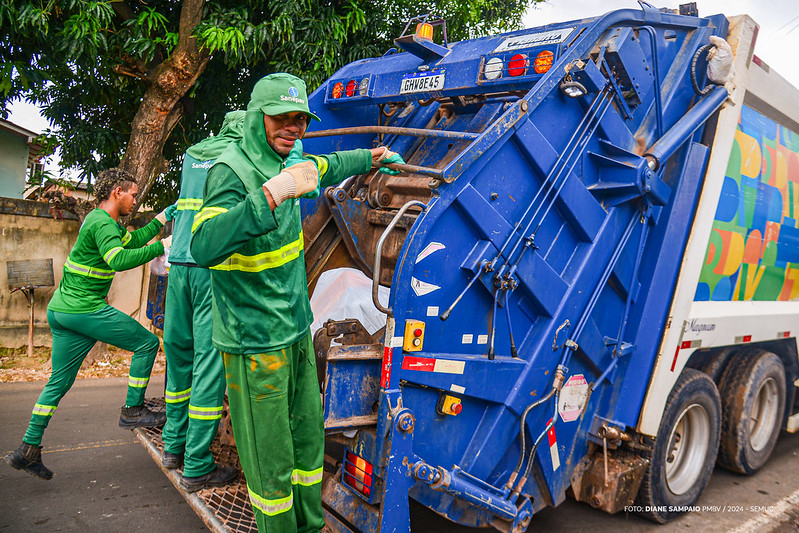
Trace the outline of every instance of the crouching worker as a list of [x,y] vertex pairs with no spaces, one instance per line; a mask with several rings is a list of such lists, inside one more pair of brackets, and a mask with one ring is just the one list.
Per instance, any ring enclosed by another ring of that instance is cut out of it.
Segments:
[[294,76],[282,73],[268,75],[256,83],[246,112],[242,139],[227,146],[207,175],[202,209],[195,218],[190,252],[198,264],[211,267],[213,299],[213,342],[223,355],[234,436],[247,483],[250,500],[259,532],[318,532],[324,525],[321,501],[324,436],[322,412],[310,327],[313,319],[308,298],[299,197],[318,194],[320,186],[331,185],[385,163],[403,163],[402,158],[384,147],[344,151],[322,156],[303,156],[301,140],[311,119],[318,119],[308,108],[305,82]]
[[54,473],[42,463],[40,446],[43,434],[60,401],[73,384],[83,360],[98,340],[133,352],[130,369],[126,401],[121,410],[119,425],[126,428],[162,426],[166,419],[165,413],[154,413],[143,405],[145,391],[159,346],[159,339],[132,318],[107,304],[105,300],[116,272],[137,267],[164,253],[164,245],[169,246],[169,238],[147,245],[148,241],[157,234],[174,211],[168,208],[147,225],[131,233],[118,223],[118,218],[132,213],[138,188],[132,176],[123,170],[114,168],[101,172],[95,185],[95,195],[98,207],[89,213],[81,226],[78,237],[65,262],[62,279],[48,306],[47,317],[52,333],[52,373],[32,411],[32,416],[20,447],[6,456],[5,460],[14,468],[24,470],[42,479],[51,479]]

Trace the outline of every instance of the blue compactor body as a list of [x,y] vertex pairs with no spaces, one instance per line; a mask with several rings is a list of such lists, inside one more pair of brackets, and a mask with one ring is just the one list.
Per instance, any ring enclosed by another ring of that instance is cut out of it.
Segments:
[[[309,97],[310,108],[323,120],[311,125],[303,144],[309,154],[383,145],[405,157],[396,177],[374,171],[325,190],[317,201],[303,200],[305,256],[310,287],[324,270],[354,265],[372,278],[375,307],[385,313],[384,328],[372,335],[356,320],[329,320],[315,337],[331,469],[323,489],[328,527],[335,531],[410,531],[409,497],[458,524],[516,532],[534,528],[534,512],[561,503],[568,494],[612,513],[631,506],[657,521],[667,521],[696,502],[714,465],[719,442],[720,400],[711,374],[691,368],[686,358],[662,351],[667,334],[678,328],[671,321],[681,275],[702,192],[721,110],[729,90],[706,79],[710,36],[728,37],[728,20],[722,15],[703,17],[660,10],[643,3],[641,8],[450,44],[433,16],[420,21],[445,38],[431,39],[429,33],[407,33],[387,55],[347,64]],[[645,405],[658,369],[673,374],[650,431],[641,431]],[[378,285],[391,288],[388,301],[378,301]],[[785,362],[786,383],[795,373],[795,365]],[[693,398],[684,408],[680,395]]]

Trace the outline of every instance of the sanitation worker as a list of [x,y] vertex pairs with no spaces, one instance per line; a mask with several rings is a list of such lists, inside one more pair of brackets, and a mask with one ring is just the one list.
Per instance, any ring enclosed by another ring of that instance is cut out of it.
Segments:
[[132,212],[138,188],[133,176],[120,169],[114,168],[100,172],[94,190],[98,207],[89,213],[81,226],[78,237],[65,262],[62,278],[47,308],[47,317],[52,333],[52,373],[33,409],[31,419],[21,445],[4,458],[12,467],[26,471],[42,479],[51,479],[54,473],[42,463],[40,446],[43,434],[60,401],[73,384],[84,358],[98,340],[133,352],[130,368],[126,401],[121,410],[119,425],[126,428],[143,427],[158,427],[164,424],[166,417],[163,412],[151,412],[143,403],[153,363],[159,347],[159,339],[132,318],[107,304],[105,300],[116,272],[137,267],[164,253],[164,247],[169,245],[170,238],[146,245],[157,234],[174,211],[168,208],[145,226],[131,233],[117,221]]
[[208,170],[229,143],[241,137],[245,111],[235,111],[227,114],[219,134],[190,147],[184,156],[181,185],[169,257],[170,267],[165,309],[164,346],[167,363],[167,377],[165,394],[167,421],[162,433],[164,448],[161,465],[168,469],[174,469],[184,465],[179,484],[189,493],[208,487],[224,485],[237,477],[237,468],[216,465],[210,449],[221,419],[226,382],[222,357],[212,344],[211,277],[209,270],[197,265],[189,249],[193,219],[202,206],[202,196]]
[[213,307],[213,343],[223,354],[234,434],[259,532],[318,532],[324,525],[321,502],[324,433],[313,346],[309,328],[313,320],[307,293],[299,196],[318,194],[320,186],[333,185],[352,175],[364,173],[378,163],[402,163],[402,158],[384,147],[337,152],[330,155],[303,157],[301,140],[310,120],[319,118],[309,111],[305,82],[294,76],[277,72],[257,81],[246,112],[243,139],[230,145],[211,168],[207,179],[202,209],[195,218],[191,252],[198,264],[212,267]]

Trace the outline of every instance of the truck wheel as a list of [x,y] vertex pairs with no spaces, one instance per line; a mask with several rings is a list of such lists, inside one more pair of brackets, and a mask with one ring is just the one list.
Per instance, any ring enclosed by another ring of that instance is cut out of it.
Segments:
[[686,507],[694,504],[707,484],[714,466],[718,449],[721,419],[721,410],[719,394],[715,384],[707,375],[696,370],[687,368],[682,373],[670,393],[655,441],[654,448],[645,456],[650,462],[639,490],[638,497],[643,516],[659,523],[664,523],[682,514],[680,507]]
[[752,474],[765,464],[772,452],[780,432],[785,407],[786,391],[786,380],[784,367],[780,358],[773,353],[755,349],[738,353],[729,363],[722,376],[719,387],[721,393],[723,418],[718,462],[722,466],[737,473]]

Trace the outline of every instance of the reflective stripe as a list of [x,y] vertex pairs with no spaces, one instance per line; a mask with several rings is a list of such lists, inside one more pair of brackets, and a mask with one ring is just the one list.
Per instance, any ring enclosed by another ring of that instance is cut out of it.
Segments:
[[321,157],[316,156],[308,154],[308,157],[312,159],[316,162],[319,172],[319,180],[321,181],[322,177],[327,173],[328,169],[328,165],[327,160]]
[[103,280],[111,279],[114,277],[115,271],[102,269],[101,268],[91,267],[73,262],[68,257],[65,263],[65,268],[69,271],[76,274]]
[[36,415],[45,416],[52,416],[55,412],[58,406],[41,405],[43,404],[35,404],[33,409],[32,414]]
[[269,516],[273,516],[287,511],[291,509],[293,504],[293,493],[284,498],[270,500],[262,497],[255,493],[248,485],[248,490],[252,507]]
[[145,388],[149,381],[150,377],[144,378],[140,378],[129,376],[129,380],[128,385],[135,388]]
[[177,201],[177,210],[185,210],[198,211],[201,209],[203,200],[202,199],[188,198],[184,198]]
[[278,267],[298,258],[304,247],[303,237],[303,233],[300,232],[299,238],[277,250],[266,252],[252,256],[247,256],[237,253],[233,254],[227,259],[218,265],[209,268],[214,270],[256,272]]
[[111,249],[103,256],[104,261],[105,259],[106,263],[108,263],[121,251],[124,249],[121,247],[115,247]]
[[188,417],[201,420],[212,420],[221,419],[223,410],[223,406],[213,407],[200,407],[189,404]]
[[186,401],[190,399],[191,388],[182,391],[174,392],[167,390],[165,392],[165,399],[166,403],[178,403]]
[[321,482],[323,478],[323,467],[310,471],[306,471],[294,469],[291,476],[292,484],[297,484],[305,486],[310,486]]
[[199,225],[207,220],[219,215],[228,211],[228,209],[217,207],[203,207],[194,217],[193,223],[191,231],[194,233]]
[[124,236],[121,239],[123,246],[127,245],[129,241],[133,238],[132,237],[131,233],[126,230],[126,232]]

